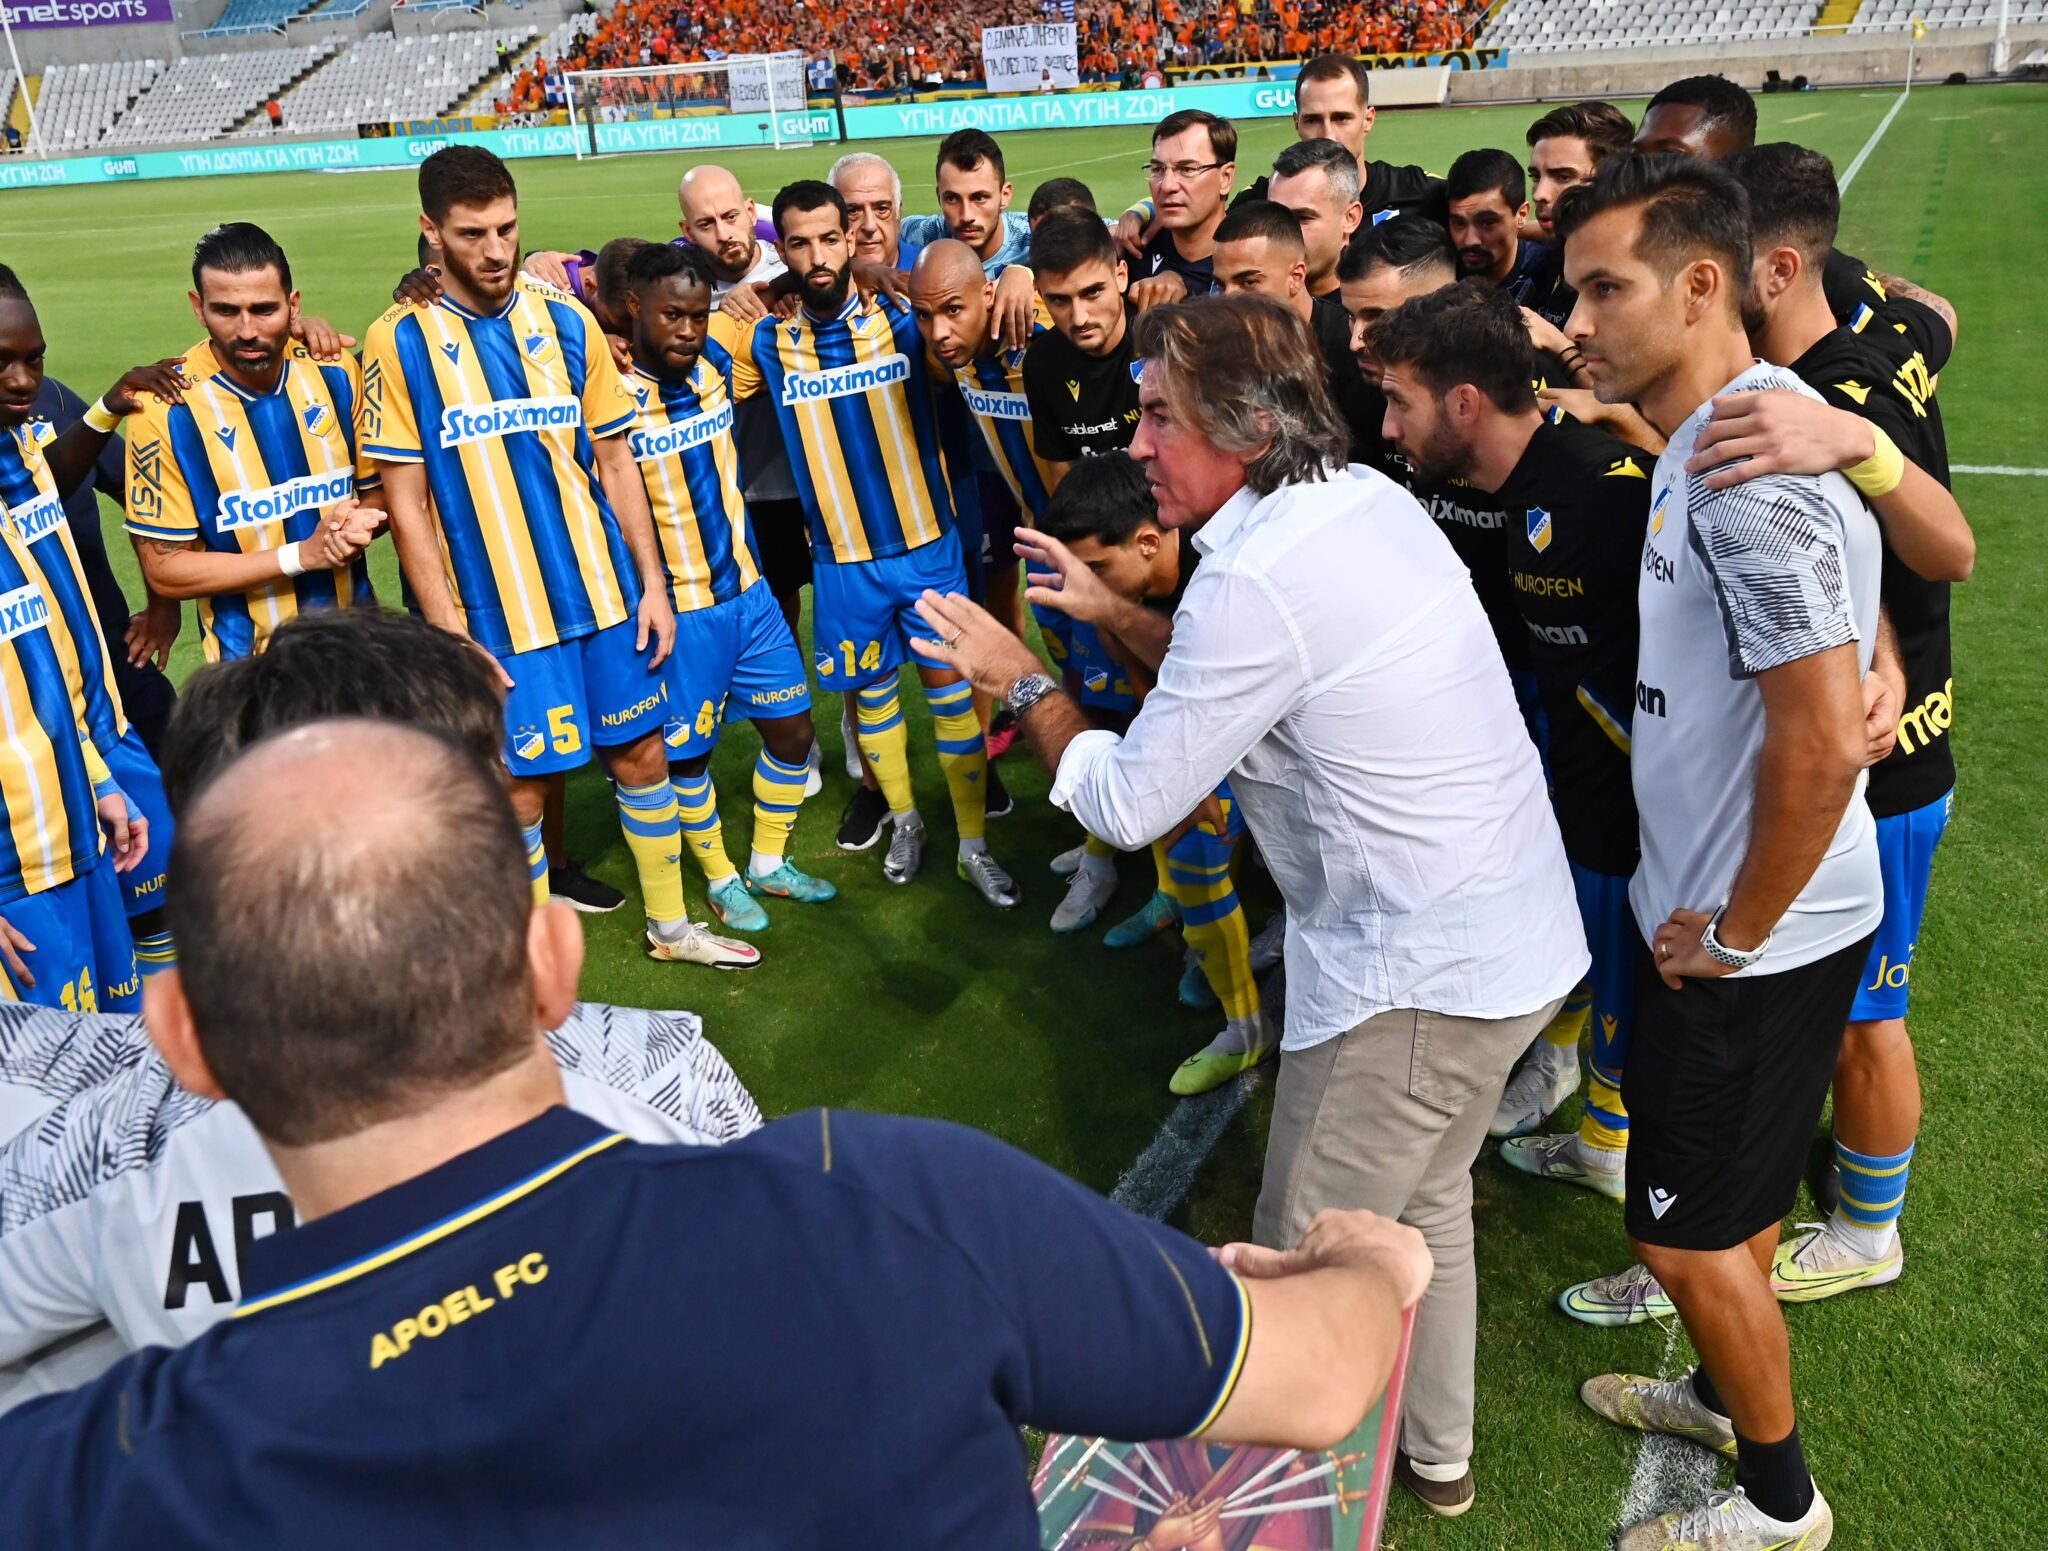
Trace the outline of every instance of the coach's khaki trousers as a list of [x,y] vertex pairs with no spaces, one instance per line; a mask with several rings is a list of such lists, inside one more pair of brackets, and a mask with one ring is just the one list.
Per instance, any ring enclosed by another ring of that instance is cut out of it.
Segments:
[[1263,1246],[1290,1248],[1320,1210],[1364,1208],[1404,1222],[1422,1232],[1435,1260],[1434,1276],[1418,1312],[1405,1397],[1401,1447],[1412,1459],[1433,1464],[1460,1464],[1472,1456],[1476,1295],[1470,1172],[1514,1063],[1559,1009],[1562,999],[1522,1016],[1493,1020],[1397,1009],[1381,1014],[1338,1036],[1281,1057],[1262,1188],[1255,1212],[1254,1239]]

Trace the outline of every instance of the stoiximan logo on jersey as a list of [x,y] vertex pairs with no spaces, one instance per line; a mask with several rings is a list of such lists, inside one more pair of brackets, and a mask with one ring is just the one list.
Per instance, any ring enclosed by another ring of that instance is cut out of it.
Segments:
[[11,508],[7,515],[22,543],[30,544],[56,530],[65,520],[64,508],[55,496],[44,496],[27,505]]
[[1024,421],[1031,419],[1028,401],[1024,395],[963,386],[963,392],[968,406],[972,412],[985,418]]
[[786,405],[858,395],[906,381],[910,374],[910,363],[903,354],[891,352],[872,361],[816,372],[790,373],[783,382],[782,401]]
[[261,490],[223,493],[215,524],[223,532],[285,519],[306,507],[323,508],[354,494],[354,475],[348,468],[299,477]]
[[699,446],[728,431],[734,422],[730,403],[709,414],[700,414],[664,427],[632,430],[628,436],[628,444],[634,459],[642,463],[659,461]]
[[499,438],[516,433],[576,428],[582,424],[581,401],[571,395],[499,402],[483,405],[450,405],[442,413],[441,436],[444,447]]
[[0,595],[0,639],[11,639],[33,629],[42,628],[47,622],[49,610],[47,601],[39,586],[29,584]]

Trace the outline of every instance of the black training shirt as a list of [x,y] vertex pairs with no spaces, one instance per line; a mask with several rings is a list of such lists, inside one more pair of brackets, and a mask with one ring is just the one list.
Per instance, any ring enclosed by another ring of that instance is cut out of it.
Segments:
[[1065,462],[1126,448],[1134,436],[1139,417],[1138,378],[1140,366],[1133,349],[1133,312],[1127,311],[1124,333],[1117,348],[1105,357],[1090,356],[1074,345],[1062,331],[1050,330],[1035,335],[1026,352],[1022,372],[1037,454],[1053,462]]

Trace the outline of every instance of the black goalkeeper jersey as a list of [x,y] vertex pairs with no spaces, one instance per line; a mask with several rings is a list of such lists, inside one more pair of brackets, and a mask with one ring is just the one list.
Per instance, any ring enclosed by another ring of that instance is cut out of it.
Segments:
[[1520,619],[1548,724],[1548,752],[1555,804],[1567,856],[1592,871],[1621,877],[1634,872],[1640,843],[1628,761],[1639,643],[1637,589],[1650,505],[1652,458],[1596,427],[1545,418],[1496,498],[1503,505],[1502,560],[1509,595]]
[[[1835,406],[1862,415],[1884,430],[1907,458],[1947,486],[1950,482],[1948,452],[1933,380],[1947,361],[1953,339],[1944,320],[1922,304],[1901,298],[1890,301],[1858,330],[1844,326],[1826,335],[1791,365],[1793,372]],[[1866,800],[1880,818],[1911,812],[1943,797],[1955,785],[1956,769],[1950,740],[1954,703],[1949,583],[1924,580],[1900,561],[1887,544],[1883,558],[1881,598],[1895,628],[1908,686],[1894,752],[1871,771]]]

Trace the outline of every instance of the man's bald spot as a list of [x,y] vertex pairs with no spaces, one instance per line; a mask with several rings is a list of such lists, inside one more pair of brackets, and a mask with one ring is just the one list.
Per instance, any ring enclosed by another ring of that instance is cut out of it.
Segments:
[[737,177],[727,169],[715,164],[704,164],[692,168],[684,174],[678,185],[679,206],[686,216],[691,215],[693,199],[698,210],[714,212],[720,207],[744,200],[746,196]]
[[971,247],[957,239],[943,238],[926,245],[915,260],[911,272],[911,287],[921,294],[933,295],[981,285],[985,278],[982,262]]

